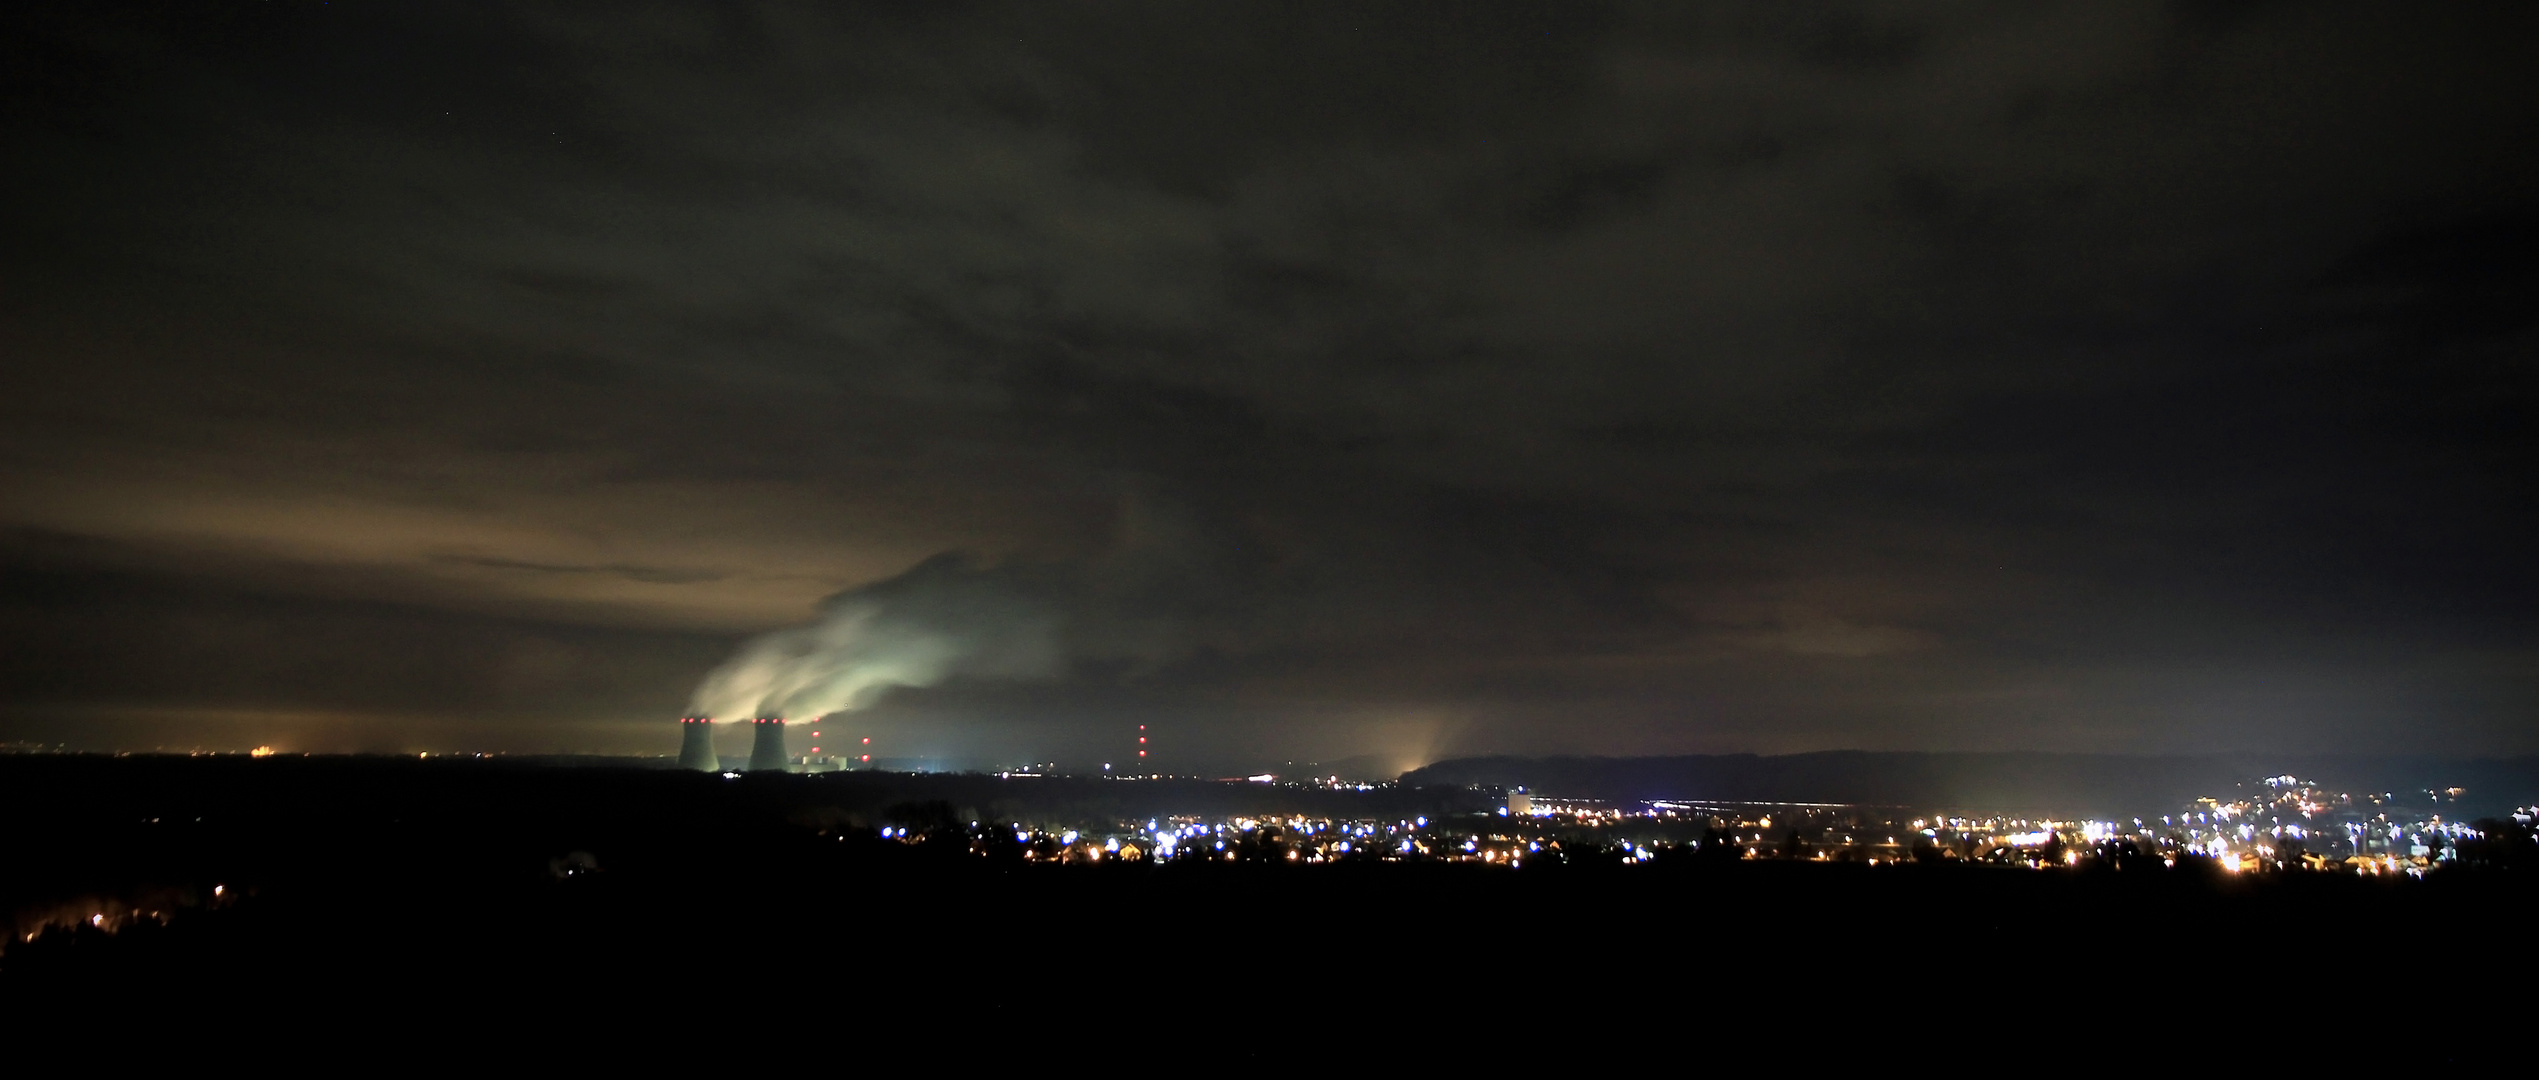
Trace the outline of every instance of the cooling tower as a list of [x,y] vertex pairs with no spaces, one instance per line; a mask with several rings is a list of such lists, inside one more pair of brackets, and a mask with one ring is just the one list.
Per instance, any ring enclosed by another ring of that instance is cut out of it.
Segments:
[[760,717],[753,722],[753,746],[748,765],[749,771],[785,771],[787,764],[787,755],[784,737],[784,719],[775,717]]
[[710,718],[693,716],[681,718],[682,741],[678,761],[680,768],[714,772],[720,767],[713,739],[713,724]]

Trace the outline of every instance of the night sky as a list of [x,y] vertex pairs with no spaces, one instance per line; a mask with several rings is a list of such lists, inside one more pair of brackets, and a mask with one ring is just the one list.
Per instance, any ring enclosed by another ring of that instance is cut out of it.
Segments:
[[2539,751],[2539,448],[2528,433],[2539,398],[2539,8],[2526,4],[799,4],[496,6],[353,3],[44,4],[0,17],[0,740],[102,748],[673,753],[683,709],[749,712],[790,648],[788,710],[857,706],[839,725],[904,754],[1108,760],[1152,724],[1161,767],[1250,758],[1891,749],[2508,753]]

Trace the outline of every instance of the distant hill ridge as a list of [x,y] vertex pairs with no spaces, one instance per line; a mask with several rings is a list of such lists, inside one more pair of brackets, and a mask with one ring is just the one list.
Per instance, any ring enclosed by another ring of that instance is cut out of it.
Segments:
[[1545,795],[1608,800],[1705,799],[1729,801],[1854,803],[2041,813],[2140,816],[2176,812],[2201,796],[2225,797],[2265,777],[2289,774],[2353,793],[2394,793],[2402,800],[2420,799],[2421,789],[2464,788],[2456,814],[2470,816],[2504,813],[2516,805],[2539,803],[2539,756],[2482,759],[2399,756],[2290,754],[2157,755],[1834,751],[1770,756],[1750,754],[1649,757],[1476,757],[1441,761],[1402,775],[1403,784],[1521,786]]

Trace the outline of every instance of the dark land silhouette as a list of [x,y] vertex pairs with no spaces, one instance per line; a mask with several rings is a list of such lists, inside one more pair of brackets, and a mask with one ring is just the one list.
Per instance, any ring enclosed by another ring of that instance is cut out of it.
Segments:
[[[2234,875],[2113,853],[2065,871],[1914,859],[1890,866],[1743,858],[1728,844],[1668,846],[1629,866],[1620,847],[1579,843],[1519,868],[1361,859],[1302,866],[1275,822],[1235,836],[1223,856],[1167,862],[1051,860],[1048,840],[1016,840],[1017,821],[1156,813],[1428,817],[1449,831],[1490,821],[1487,793],[1442,785],[1335,791],[1252,785],[882,774],[742,776],[456,760],[0,757],[0,811],[9,831],[0,894],[23,927],[0,958],[0,993],[17,1016],[131,999],[188,1019],[366,1016],[585,1032],[649,1023],[675,1002],[830,1009],[857,1038],[927,1034],[1026,1044],[1032,1033],[1196,1009],[1363,1014],[1362,1033],[1482,1023],[1511,1013],[1585,1023],[1773,1010],[1825,998],[1882,1010],[2165,1000],[2262,971],[2299,970],[2325,994],[2452,993],[2531,968],[2525,921],[2539,888],[2527,848],[2479,850],[2421,880],[2325,874]],[[112,916],[93,925],[25,922],[75,908]],[[1791,828],[1772,842],[1803,850],[1825,836]],[[1276,1039],[1227,1051],[1237,1057],[1284,1054]]]

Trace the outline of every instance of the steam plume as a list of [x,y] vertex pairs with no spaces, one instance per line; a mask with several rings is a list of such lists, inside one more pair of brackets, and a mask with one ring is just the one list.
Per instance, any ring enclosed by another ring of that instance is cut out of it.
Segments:
[[1054,607],[1033,597],[1012,574],[984,568],[962,555],[941,555],[893,579],[833,596],[822,603],[822,618],[812,625],[772,632],[750,640],[702,682],[690,704],[698,715],[733,719],[765,715],[807,718],[869,706],[892,687],[927,687],[952,677],[1039,678],[1058,674],[1062,658]]

